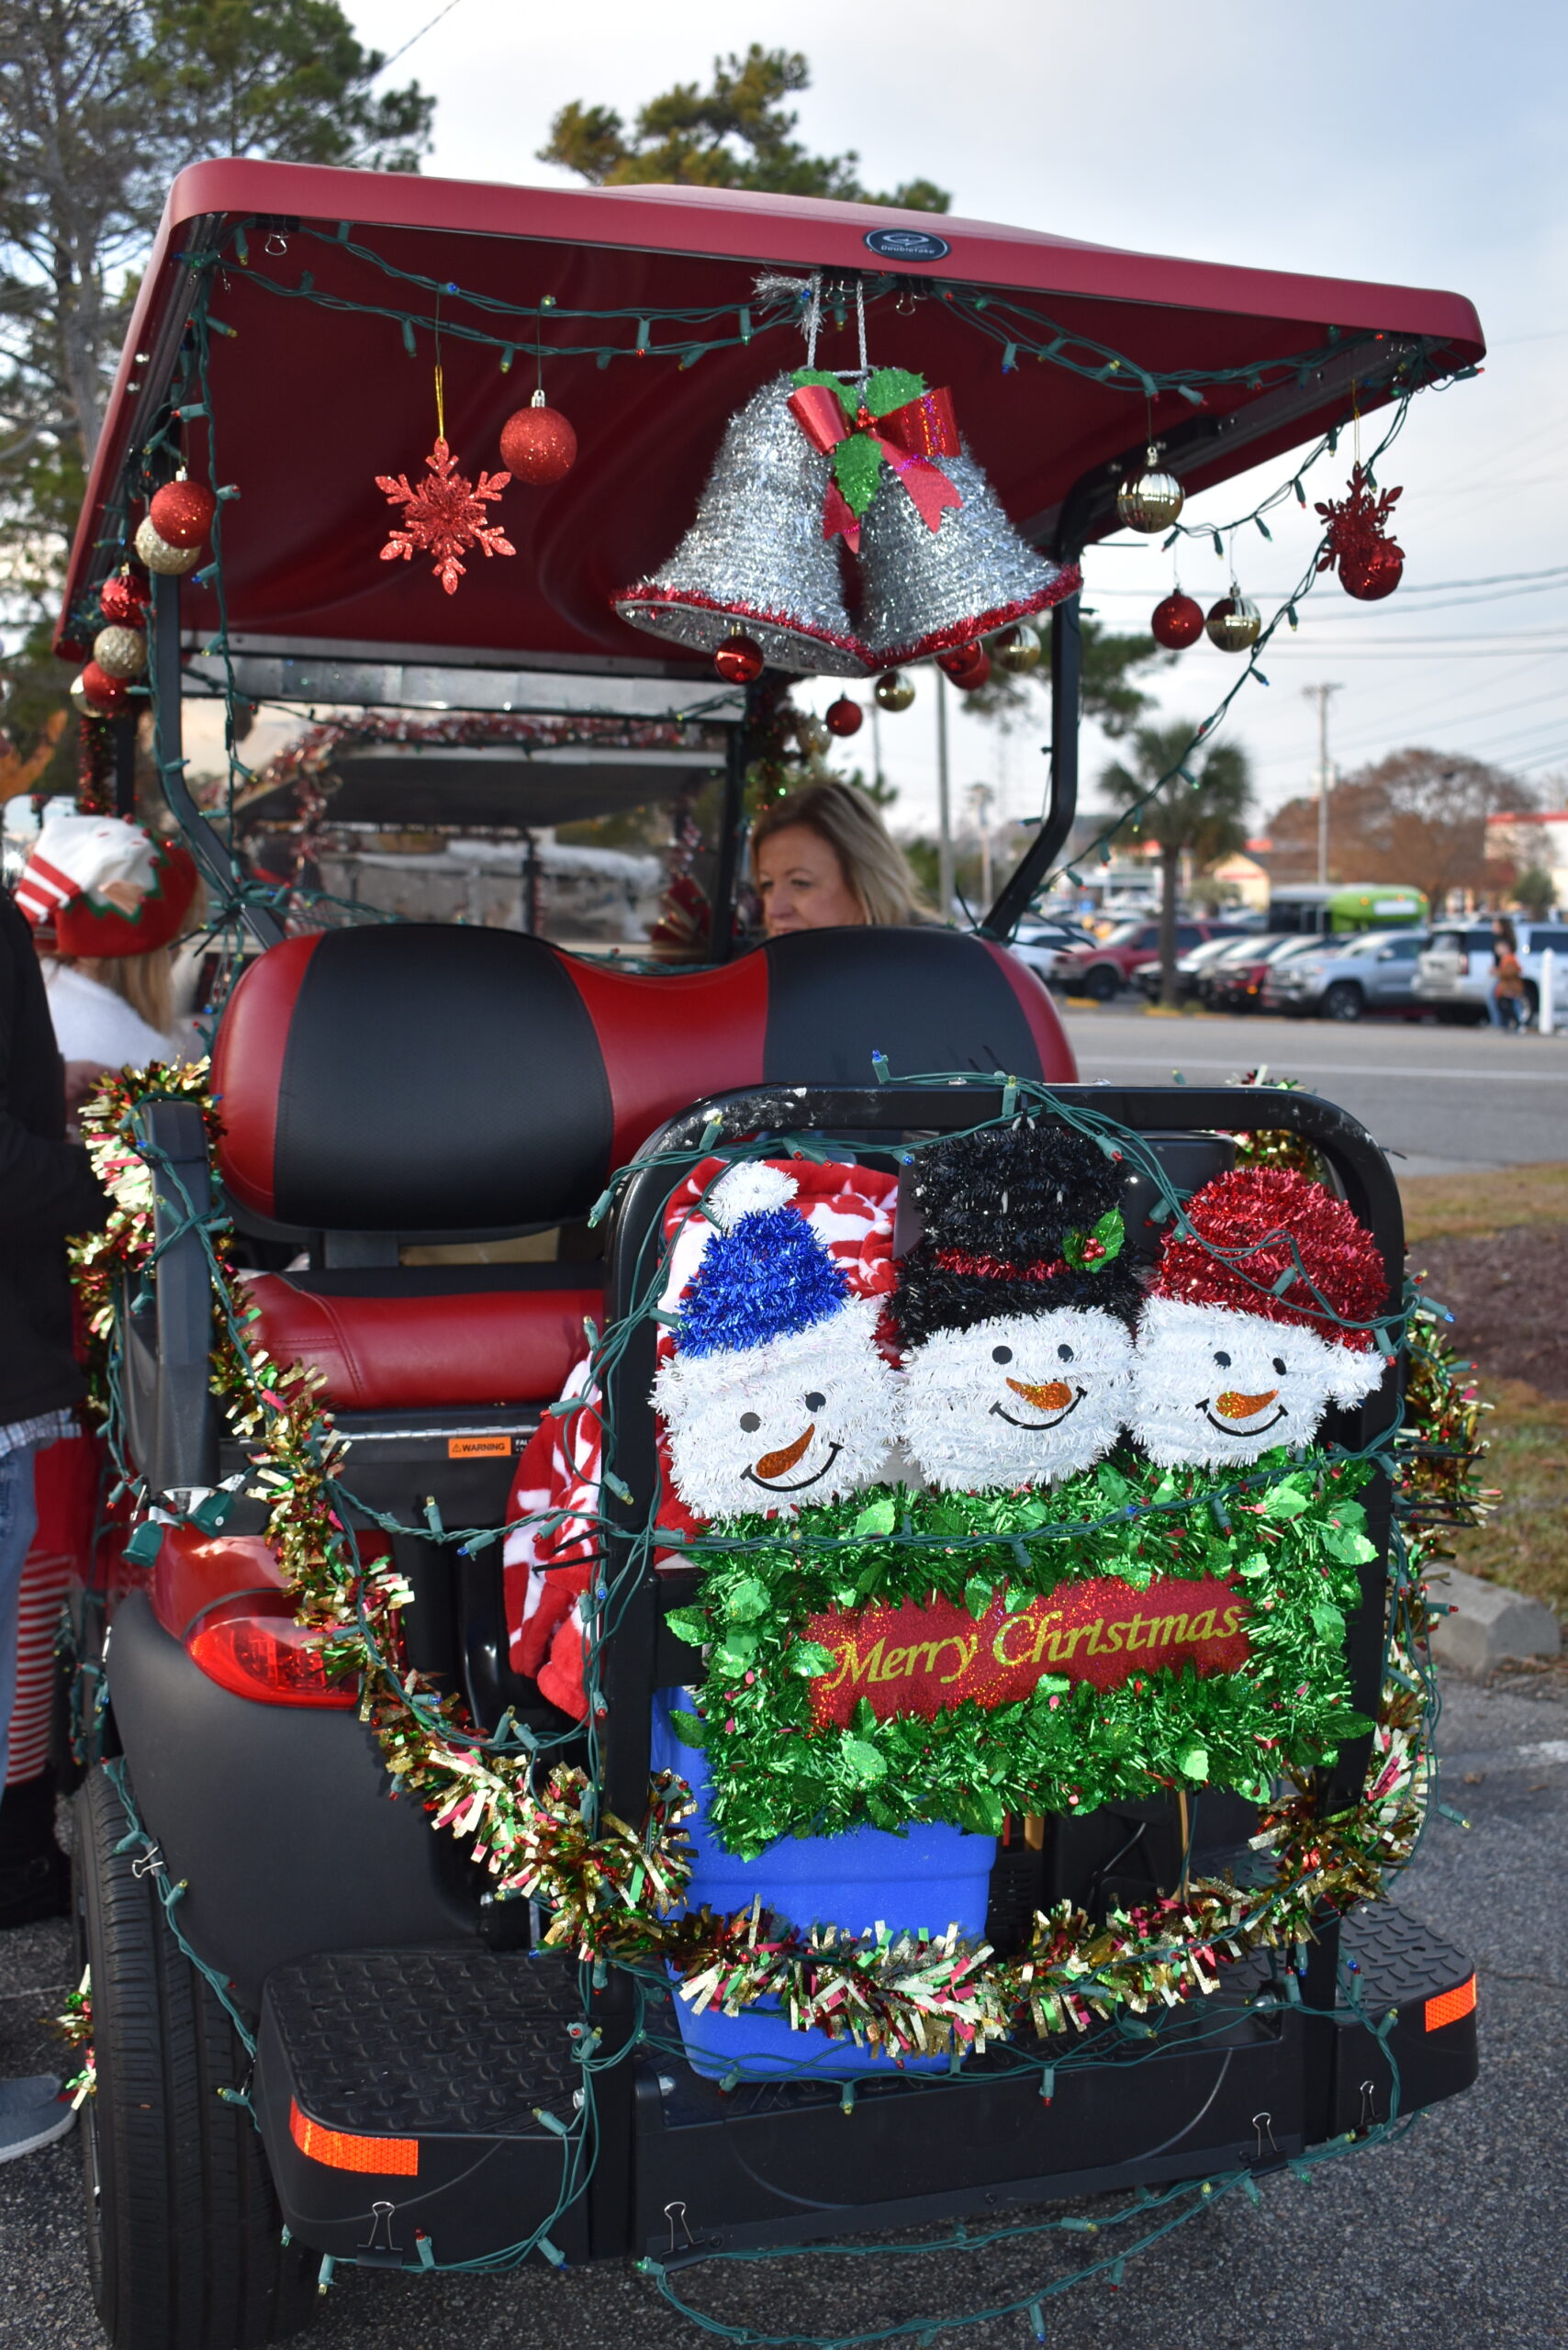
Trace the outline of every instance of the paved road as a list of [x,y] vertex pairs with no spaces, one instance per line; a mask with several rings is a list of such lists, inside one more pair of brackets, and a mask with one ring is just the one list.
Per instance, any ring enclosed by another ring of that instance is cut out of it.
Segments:
[[1065,1013],[1066,1024],[1084,1080],[1164,1083],[1179,1069],[1193,1082],[1213,1083],[1258,1064],[1300,1080],[1361,1119],[1407,1174],[1479,1171],[1500,1165],[1568,1158],[1568,1036],[1511,1035],[1487,1027],[1454,1030],[1393,1019],[1348,1024],[1247,1016],[1159,1016],[1122,1005]]
[[[1445,1796],[1473,1822],[1468,1831],[1439,1818],[1400,1893],[1403,1905],[1477,1959],[1482,1985],[1483,2078],[1468,2095],[1434,2109],[1402,2143],[1326,2167],[1307,2185],[1284,2175],[1267,2183],[1260,2210],[1235,2199],[1130,2266],[1114,2303],[1097,2284],[1050,2305],[1050,2350],[1547,2350],[1568,2342],[1568,2313],[1562,2292],[1561,2116],[1568,2100],[1568,1973],[1563,1957],[1562,1886],[1568,1871],[1568,1679],[1560,1674],[1487,1690],[1450,1682],[1439,1737],[1448,1762]],[[350,2271],[334,2288],[308,2341],[328,2350],[695,2350],[703,2339],[667,2310],[642,2279],[618,2266],[566,2276],[408,2279]],[[83,2274],[75,2139],[0,2170],[0,2344],[7,2350],[94,2350],[99,2340]],[[872,2327],[932,2303],[912,2299],[908,2274],[879,2256],[835,2263],[810,2255],[705,2283],[700,2270],[686,2280],[694,2299],[724,2303],[733,2320],[780,2331],[792,2306],[829,2334]],[[0,1937],[0,2072],[39,2069],[49,2059],[33,2018],[66,1987],[66,1930],[54,1925]],[[1039,2274],[1017,2253],[992,2251],[924,2287],[945,2310],[1011,2299]],[[1033,2350],[1030,2328],[1014,2319],[926,2337],[947,2350]]]

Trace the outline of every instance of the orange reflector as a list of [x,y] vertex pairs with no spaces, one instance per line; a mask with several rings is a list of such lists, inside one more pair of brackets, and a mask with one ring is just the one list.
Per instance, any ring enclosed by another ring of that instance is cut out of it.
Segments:
[[302,2113],[296,2101],[291,2099],[290,2132],[295,2142],[310,2159],[336,2169],[386,2176],[416,2177],[419,2165],[419,2140],[356,2135],[324,2128]]
[[1428,1998],[1425,2001],[1425,2029],[1428,2033],[1473,2013],[1477,2006],[1477,1983],[1474,1974],[1453,1989]]

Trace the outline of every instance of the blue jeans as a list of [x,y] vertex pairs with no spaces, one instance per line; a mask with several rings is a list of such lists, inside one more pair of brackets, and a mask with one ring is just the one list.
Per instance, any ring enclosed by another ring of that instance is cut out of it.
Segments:
[[0,1791],[4,1790],[7,1763],[9,1733],[16,1695],[19,1628],[19,1595],[24,1565],[37,1526],[34,1489],[35,1446],[27,1445],[0,1456]]

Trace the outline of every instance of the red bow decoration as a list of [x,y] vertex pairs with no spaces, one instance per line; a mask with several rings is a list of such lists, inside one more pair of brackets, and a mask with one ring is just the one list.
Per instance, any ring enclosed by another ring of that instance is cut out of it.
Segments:
[[938,531],[944,510],[964,503],[956,484],[932,459],[962,453],[951,394],[946,388],[926,389],[921,377],[904,370],[884,369],[872,374],[861,390],[853,414],[846,406],[851,395],[832,376],[801,374],[787,405],[816,451],[832,456],[834,470],[824,498],[823,536],[842,533],[852,552],[858,553],[860,520],[874,498],[883,461],[896,473],[931,532]]

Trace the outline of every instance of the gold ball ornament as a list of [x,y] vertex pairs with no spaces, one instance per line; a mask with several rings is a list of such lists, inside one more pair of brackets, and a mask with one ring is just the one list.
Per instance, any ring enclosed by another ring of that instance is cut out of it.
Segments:
[[1042,647],[1039,636],[1033,630],[1021,626],[1013,626],[1002,632],[988,646],[993,666],[1008,675],[1022,676],[1029,674],[1037,666],[1042,656]]
[[134,539],[135,554],[150,572],[165,576],[183,576],[195,568],[202,559],[201,546],[175,546],[162,539],[149,517],[140,524]]
[[880,709],[890,713],[899,713],[910,708],[915,699],[916,688],[902,671],[890,670],[877,679],[874,689],[876,702]]
[[1230,653],[1245,652],[1257,643],[1261,632],[1261,617],[1258,606],[1233,588],[1231,594],[1215,603],[1206,616],[1205,631],[1211,642],[1221,650]]
[[147,667],[147,650],[145,635],[139,630],[120,625],[110,625],[100,630],[94,639],[93,658],[106,677],[129,679],[141,676]]
[[1151,443],[1146,448],[1146,468],[1125,478],[1117,490],[1116,508],[1121,522],[1143,533],[1151,534],[1166,530],[1178,520],[1184,504],[1184,491],[1176,477],[1159,468],[1158,447]]

